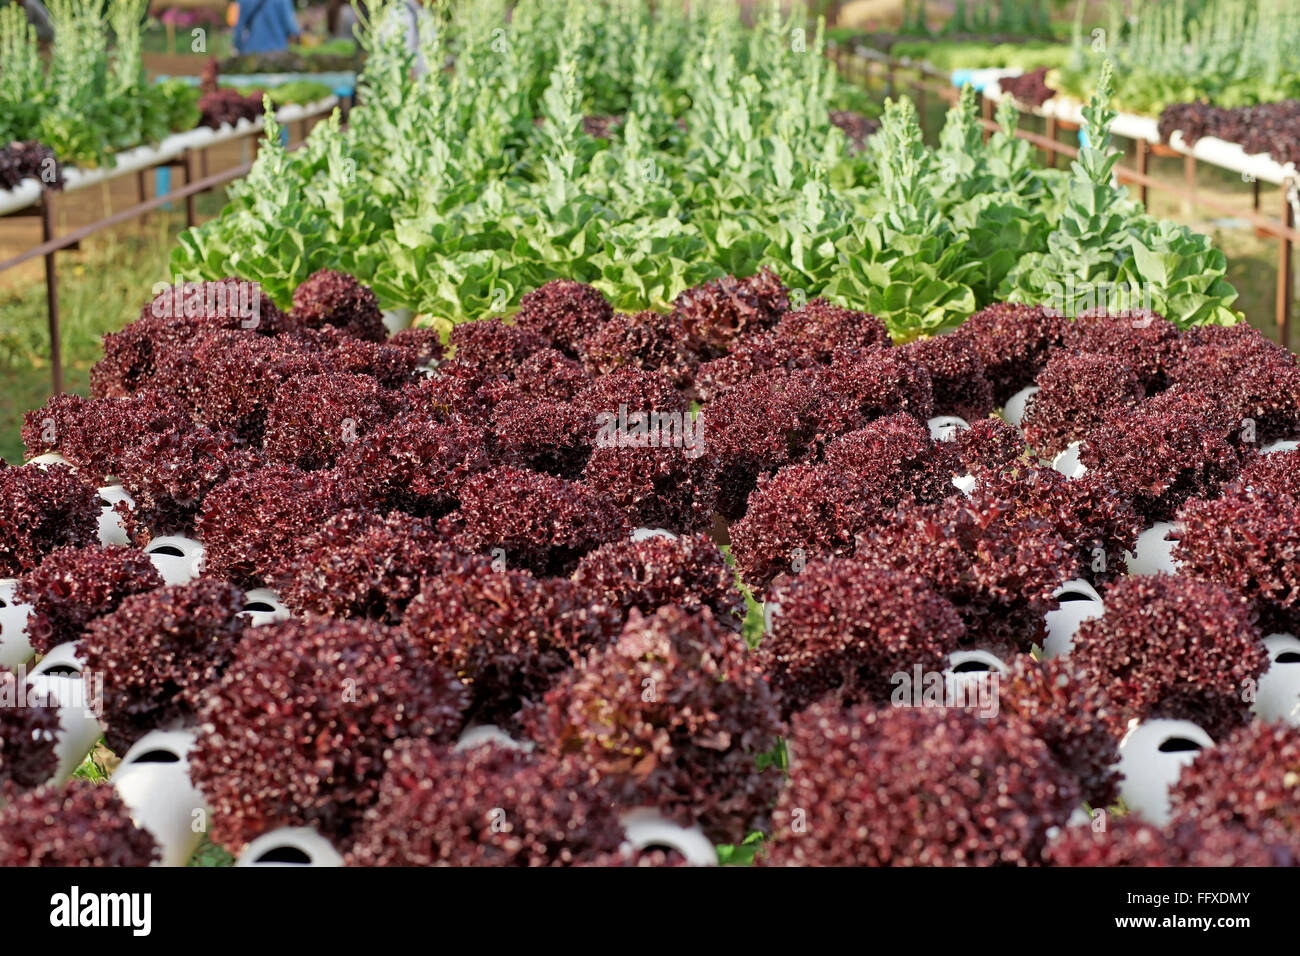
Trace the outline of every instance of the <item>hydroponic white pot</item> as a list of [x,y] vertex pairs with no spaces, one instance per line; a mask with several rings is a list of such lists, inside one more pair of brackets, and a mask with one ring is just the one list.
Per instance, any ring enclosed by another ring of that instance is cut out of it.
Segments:
[[412,310],[408,308],[382,310],[382,319],[385,327],[390,335],[394,334],[410,327],[414,317]]
[[968,474],[954,476],[951,483],[967,496],[971,496],[977,483],[975,476]]
[[670,531],[660,528],[639,527],[633,530],[631,534],[631,541],[636,542],[642,541],[658,537],[662,537],[671,540],[677,540],[677,535]]
[[1162,573],[1177,573],[1180,563],[1173,558],[1174,541],[1166,540],[1166,536],[1174,527],[1171,522],[1156,522],[1139,534],[1133,553],[1125,551],[1125,563],[1128,574],[1147,575]]
[[1083,621],[1102,616],[1105,610],[1103,598],[1087,580],[1076,579],[1064,583],[1053,592],[1058,601],[1058,608],[1045,614],[1047,632],[1043,647],[1044,657],[1049,659],[1067,655],[1072,649],[1074,638]]
[[66,458],[56,452],[50,452],[35,457],[29,460],[24,464],[27,466],[35,466],[41,468],[47,468],[52,465],[60,464],[75,468]]
[[1121,774],[1120,795],[1126,806],[1157,826],[1164,826],[1170,817],[1169,788],[1178,778],[1183,768],[1194,760],[1200,751],[1214,746],[1214,742],[1204,730],[1189,720],[1153,719],[1138,723],[1131,727],[1120,742],[1117,768]]
[[1002,416],[1007,422],[1018,429],[1021,428],[1028,401],[1040,388],[1036,385],[1030,385],[1020,390],[1008,399],[1003,409]]
[[204,549],[198,541],[184,536],[161,536],[152,540],[144,549],[166,585],[183,585],[192,581],[200,575]]
[[954,439],[958,432],[969,429],[971,425],[964,419],[957,416],[937,416],[927,420],[930,436],[933,441],[949,441]]
[[98,492],[102,505],[98,526],[98,535],[101,544],[107,546],[129,546],[131,541],[120,516],[114,509],[115,505],[124,501],[132,511],[135,507],[135,502],[120,483],[99,488]]
[[1300,448],[1300,441],[1292,440],[1283,440],[1279,439],[1259,449],[1261,454],[1268,454],[1295,450]]
[[50,703],[58,703],[59,727],[56,746],[58,765],[49,782],[61,783],[70,777],[102,736],[102,728],[97,717],[88,707],[93,702],[86,690],[83,678],[84,664],[75,654],[75,643],[69,642],[53,647],[28,674],[29,693],[34,692]]
[[997,674],[999,679],[1010,671],[1001,658],[987,650],[974,649],[951,652],[948,657],[948,665],[943,672],[945,691],[945,701],[963,700],[974,703],[981,700],[981,685],[990,680],[990,675]]
[[1261,719],[1267,721],[1284,721],[1294,727],[1300,727],[1300,639],[1294,635],[1277,633],[1266,636],[1264,642],[1268,650],[1270,663],[1266,671],[1260,678],[1253,707],[1255,714]]
[[493,745],[509,749],[531,752],[535,745],[529,741],[520,741],[510,736],[495,725],[483,724],[468,727],[462,732],[454,748],[457,752]]
[[285,827],[266,833],[251,841],[235,862],[236,867],[267,866],[281,866],[341,867],[344,863],[343,859],[331,843],[313,829],[306,827]]
[[635,851],[661,847],[679,851],[691,866],[712,866],[717,864],[717,853],[711,842],[698,827],[684,827],[666,818],[655,808],[638,808],[619,814],[627,842]]
[[1076,441],[1071,443],[1066,449],[1055,456],[1052,462],[1052,468],[1062,474],[1069,479],[1076,479],[1082,477],[1087,471],[1086,466],[1082,463],[1080,454],[1083,442]]
[[283,604],[278,595],[270,589],[259,588],[246,591],[244,609],[239,613],[254,627],[263,626],[289,619],[291,615],[289,608]]
[[27,619],[31,609],[30,605],[19,603],[16,599],[17,579],[0,579],[0,667],[14,670],[32,658],[33,652],[25,631]]
[[128,808],[134,823],[150,832],[161,849],[160,866],[184,866],[194,853],[206,828],[208,813],[202,794],[191,783],[187,756],[197,736],[192,729],[152,731],[141,738],[129,749],[111,779],[112,784]]

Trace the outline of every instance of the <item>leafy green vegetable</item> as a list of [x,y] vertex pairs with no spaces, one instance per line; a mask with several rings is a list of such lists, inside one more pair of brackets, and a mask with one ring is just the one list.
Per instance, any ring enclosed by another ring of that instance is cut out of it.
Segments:
[[1121,154],[1110,151],[1110,126],[1116,114],[1110,105],[1112,73],[1109,61],[1104,61],[1096,92],[1084,110],[1084,134],[1069,186],[1067,205],[1058,224],[1047,237],[1047,251],[1025,255],[1003,282],[1001,290],[1011,301],[1046,304],[1070,317],[1095,307],[1116,310],[1153,309],[1180,326],[1209,323],[1234,324],[1239,318],[1229,307],[1237,295],[1226,281],[1226,261],[1222,253],[1212,248],[1207,237],[1145,215],[1114,180],[1113,169]]
[[1063,275],[1112,280],[1139,266],[1133,238],[1154,254],[1191,255],[1202,273],[1169,270],[1169,289],[1160,291],[1180,321],[1222,320],[1229,297],[1212,250],[1198,239],[1158,227],[1109,182],[1113,160],[1097,150],[1072,175],[1036,166],[1033,148],[1014,137],[1014,115],[1000,110],[1001,129],[984,142],[972,90],[949,113],[938,149],[925,148],[911,102],[888,103],[880,131],[856,154],[830,118],[831,104],[852,101],[823,51],[824,31],[776,4],[750,29],[729,5],[645,4],[628,0],[580,6],[561,0],[475,0],[439,6],[422,24],[418,55],[428,64],[454,60],[454,68],[414,75],[399,1],[378,0],[358,38],[366,59],[349,127],[320,123],[302,149],[288,155],[270,134],[249,179],[234,187],[224,215],[184,234],[172,260],[174,271],[193,280],[235,275],[258,280],[281,305],[310,273],[325,266],[349,272],[373,287],[385,308],[405,307],[450,323],[513,310],[523,293],[556,277],[591,282],[623,310],[668,306],[680,291],[726,273],[747,275],[769,265],[806,298],[820,295],[876,313],[900,342],[950,328],[1003,293],[1042,302]]
[[[20,5],[0,8],[0,142],[35,139],[51,147],[61,162],[93,167],[110,162],[116,152],[164,139],[170,132],[193,128],[199,119],[197,90],[180,83],[149,84],[141,62],[141,24],[148,0],[120,0],[108,5],[84,0],[50,0],[49,8],[56,35],[47,65],[42,63],[37,42]],[[110,26],[116,49],[109,54]]]

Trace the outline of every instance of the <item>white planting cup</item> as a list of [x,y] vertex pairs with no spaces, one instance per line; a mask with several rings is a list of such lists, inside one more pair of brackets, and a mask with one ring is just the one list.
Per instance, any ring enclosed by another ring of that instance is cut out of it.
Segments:
[[0,666],[13,671],[31,659],[33,652],[26,634],[26,623],[32,607],[16,600],[17,579],[0,579]]
[[308,827],[285,827],[268,832],[251,841],[234,863],[236,867],[269,866],[284,867],[301,866],[324,867],[339,867],[344,865],[343,858],[328,841],[315,830]]
[[197,734],[192,729],[150,731],[129,749],[111,778],[112,784],[128,808],[134,822],[152,835],[162,851],[160,866],[184,866],[196,850],[207,827],[208,810],[201,792],[191,783],[188,756]]
[[246,591],[244,609],[239,613],[254,627],[263,626],[289,619],[291,615],[289,608],[283,603],[275,592],[266,588],[258,588]]
[[1036,385],[1030,385],[1020,390],[1008,399],[1003,409],[1002,417],[1010,424],[1017,429],[1021,428],[1028,401],[1040,388]]
[[1186,720],[1152,719],[1133,724],[1120,742],[1118,768],[1121,775],[1120,795],[1126,806],[1156,826],[1164,826],[1170,818],[1169,787],[1176,782],[1184,767],[1191,763],[1202,749],[1213,747],[1214,743],[1207,733],[1196,724]]
[[663,847],[680,852],[691,866],[712,866],[717,864],[717,853],[713,845],[698,827],[684,827],[666,818],[655,808],[638,808],[620,814],[620,820],[624,829],[627,844],[635,850]]
[[936,442],[953,440],[958,432],[970,429],[970,424],[963,418],[949,415],[932,417],[927,422],[931,439]]
[[1259,719],[1267,721],[1284,721],[1294,727],[1300,727],[1300,639],[1291,634],[1277,633],[1267,636],[1263,639],[1269,654],[1269,666],[1259,681],[1253,708]]
[[1045,615],[1047,634],[1043,645],[1044,657],[1049,659],[1067,655],[1072,649],[1074,638],[1083,621],[1102,616],[1105,610],[1103,598],[1087,580],[1076,579],[1064,583],[1053,592],[1060,606]]
[[50,705],[57,706],[59,721],[56,749],[58,765],[49,782],[60,783],[67,780],[90,752],[102,735],[102,728],[98,718],[91,709],[94,702],[93,689],[88,687],[83,676],[85,665],[76,655],[74,643],[68,642],[52,648],[28,674],[29,695],[38,694]]
[[1166,536],[1174,527],[1171,522],[1156,522],[1140,533],[1133,552],[1125,552],[1126,568],[1129,574],[1146,575],[1161,573],[1177,573],[1180,565],[1173,556],[1175,541],[1166,540]]
[[153,538],[144,549],[166,585],[184,585],[200,576],[205,548],[197,541],[188,537],[172,535]]

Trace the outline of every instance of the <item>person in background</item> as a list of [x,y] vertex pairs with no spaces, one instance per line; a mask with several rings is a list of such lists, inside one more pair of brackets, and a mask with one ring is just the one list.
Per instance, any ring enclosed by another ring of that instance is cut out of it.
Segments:
[[329,36],[339,38],[353,39],[355,35],[354,29],[358,22],[357,11],[355,7],[360,7],[362,18],[367,15],[366,4],[360,1],[355,5],[349,0],[329,0],[326,17]]
[[238,54],[266,53],[286,50],[290,42],[298,42],[300,32],[291,0],[243,0],[239,4],[238,19],[234,28],[233,45]]
[[27,15],[28,21],[36,32],[38,39],[43,42],[51,42],[54,33],[49,13],[43,3],[38,0],[12,0],[15,4],[24,7]]
[[419,34],[421,21],[430,15],[421,0],[405,0],[405,8],[404,13],[407,23],[408,48],[415,54],[415,62],[413,66],[413,73],[418,76],[428,72],[428,67],[419,50]]

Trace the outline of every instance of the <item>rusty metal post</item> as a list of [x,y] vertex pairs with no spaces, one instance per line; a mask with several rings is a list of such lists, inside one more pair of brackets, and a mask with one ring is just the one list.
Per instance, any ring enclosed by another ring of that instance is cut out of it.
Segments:
[[[1048,140],[1055,144],[1057,140],[1057,120],[1055,115],[1048,115],[1045,120],[1045,135]],[[1057,153],[1053,145],[1045,149],[1046,155],[1046,165],[1050,168],[1055,168]]]
[[[193,163],[191,150],[187,149],[182,153],[182,164],[185,186],[191,185],[193,179]],[[185,196],[186,221],[188,228],[194,228],[196,223],[195,208],[195,195],[191,193]]]
[[[1294,291],[1293,252],[1292,241],[1284,235],[1279,237],[1280,250],[1279,256],[1276,312],[1280,343],[1285,347],[1290,348],[1290,321]],[[1295,216],[1290,194],[1291,183],[1284,183],[1281,193],[1283,209],[1282,224],[1285,229],[1294,229]]]
[[[138,203],[143,204],[147,198],[146,171],[142,169],[136,172],[137,186],[137,197]],[[148,220],[148,212],[142,214],[140,220],[142,225],[147,224]],[[111,212],[111,206],[109,211]]]
[[[1145,140],[1138,139],[1136,146],[1137,171],[1145,177],[1148,173],[1150,150],[1150,144]],[[1139,187],[1140,200],[1144,209],[1148,209],[1149,203],[1149,190],[1146,182],[1140,182]]]
[[[64,387],[56,263],[56,253],[52,251],[45,254],[44,261],[48,316],[48,327],[50,350],[52,395],[62,394]],[[41,194],[40,211],[42,230],[42,242],[50,242],[53,238],[53,198],[50,192],[43,188]]]
[[[1259,180],[1252,175],[1247,174],[1248,178],[1252,185],[1252,192],[1253,212],[1258,213],[1260,209],[1261,197],[1261,189]],[[1271,234],[1257,225],[1254,231],[1256,238],[1265,239],[1269,238]],[[1282,194],[1284,205],[1286,202],[1287,194],[1286,183],[1282,184]]]

